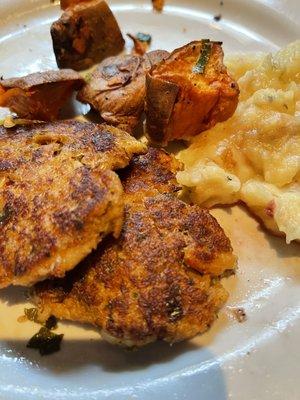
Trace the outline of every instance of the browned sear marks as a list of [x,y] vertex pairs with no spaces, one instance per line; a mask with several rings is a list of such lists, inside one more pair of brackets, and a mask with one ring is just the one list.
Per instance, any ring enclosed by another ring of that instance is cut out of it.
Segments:
[[91,323],[99,328],[103,337],[111,342],[128,346],[141,346],[159,339],[174,342],[190,338],[207,330],[216,317],[217,312],[227,299],[227,293],[220,283],[219,278],[225,271],[234,269],[236,260],[229,241],[215,219],[206,210],[202,210],[197,206],[190,206],[179,200],[175,194],[180,190],[174,177],[180,166],[173,157],[160,150],[150,148],[146,155],[135,156],[130,165],[121,175],[125,193],[125,217],[121,235],[118,239],[106,238],[93,254],[88,257],[63,279],[44,282],[36,286],[35,300],[38,305],[40,319],[45,319],[52,314],[59,318]]
[[144,151],[144,146],[125,133],[115,128],[88,123],[64,122],[34,124],[7,129],[0,127],[0,288],[11,284],[30,285],[42,279],[53,276],[63,276],[67,270],[71,269],[93,250],[106,234],[112,232],[118,236],[122,224],[123,208],[123,190],[119,178],[113,170],[124,167],[128,164],[133,154]]

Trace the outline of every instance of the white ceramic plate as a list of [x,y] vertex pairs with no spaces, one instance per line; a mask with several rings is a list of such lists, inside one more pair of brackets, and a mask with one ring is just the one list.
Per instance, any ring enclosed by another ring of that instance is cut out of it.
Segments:
[[[300,396],[299,366],[300,362],[300,303],[299,296],[300,274],[300,245],[286,245],[284,240],[267,235],[243,209],[235,208],[213,211],[230,237],[235,251],[239,257],[239,270],[237,276],[229,279],[226,284],[231,293],[229,307],[244,307],[249,319],[240,325],[231,315],[230,308],[225,308],[210,332],[189,342],[171,346],[161,343],[152,345],[137,352],[128,352],[103,343],[96,332],[87,327],[61,323],[59,330],[66,334],[61,352],[43,359],[34,351],[26,349],[27,339],[39,328],[31,323],[18,323],[17,318],[22,314],[25,303],[23,290],[14,288],[0,291],[0,400],[53,399],[67,400],[100,399],[127,400],[131,399],[154,400],[160,399],[217,400],[233,399],[238,400],[298,400]],[[206,37],[223,41],[225,51],[244,51],[274,50],[300,37],[298,18],[300,9],[299,0],[224,0],[221,7],[219,0],[170,0],[161,16],[152,12],[149,0],[116,0],[110,2],[124,32],[144,31],[153,34],[153,48],[164,48],[170,50],[191,40]],[[59,14],[59,7],[49,0],[0,0],[0,73],[6,77],[19,75],[55,67],[48,26]],[[212,16],[222,14],[222,21],[216,22]]]

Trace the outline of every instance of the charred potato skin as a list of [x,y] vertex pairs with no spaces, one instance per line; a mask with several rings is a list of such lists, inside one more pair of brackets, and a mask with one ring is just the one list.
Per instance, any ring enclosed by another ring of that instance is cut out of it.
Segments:
[[89,81],[78,94],[77,99],[82,102],[90,104],[92,108],[98,111],[101,117],[105,122],[124,130],[132,134],[139,123],[144,110],[145,96],[146,92],[145,85],[145,74],[152,66],[169,56],[168,52],[161,50],[157,50],[145,54],[143,57],[138,55],[123,55],[109,58],[103,61],[92,74]]
[[239,89],[237,84],[229,74],[223,63],[223,51],[220,42],[211,42],[211,53],[203,74],[193,72],[193,68],[196,64],[202,49],[203,41],[195,41],[173,51],[167,59],[152,67],[146,77],[146,118],[147,133],[152,142],[165,145],[172,140],[189,138],[196,135],[220,122],[227,120],[234,112],[238,103]]
[[90,67],[108,57],[119,53],[123,49],[125,42],[117,22],[114,16],[106,2],[101,0],[92,0],[88,2],[82,2],[72,7],[67,8],[60,18],[51,25],[51,34],[53,43],[53,47],[57,62],[58,68],[72,68],[76,70],[82,70]]
[[147,132],[151,132],[151,140],[155,143],[161,143],[162,126],[164,132],[168,125],[179,91],[179,86],[173,83],[162,80],[158,78],[152,78],[151,74],[148,73],[146,77],[146,103],[147,125]]

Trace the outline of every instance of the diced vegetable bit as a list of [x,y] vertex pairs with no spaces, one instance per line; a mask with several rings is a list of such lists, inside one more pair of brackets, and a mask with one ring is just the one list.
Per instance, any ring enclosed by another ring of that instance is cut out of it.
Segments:
[[42,327],[37,334],[34,335],[29,341],[27,345],[27,348],[31,348],[39,350],[40,354],[43,356],[52,354],[60,350],[61,341],[62,341],[64,335],[62,334],[59,335],[52,332],[46,327]]
[[136,36],[137,40],[142,41],[140,42],[145,42],[149,44],[151,43],[152,39],[151,35],[149,34],[147,34],[139,32]]
[[198,73],[202,74],[205,72],[205,68],[209,60],[212,50],[212,44],[209,39],[204,39],[203,41],[202,39],[203,45],[200,54],[200,56],[196,64],[193,69],[193,73]]
[[37,318],[38,312],[37,308],[25,308],[24,311],[24,313],[28,320],[33,322],[37,322]]
[[50,330],[56,329],[57,327],[57,320],[55,316],[50,316],[47,320],[45,324],[45,327]]
[[143,55],[147,52],[152,39],[150,34],[139,33],[135,36],[130,34],[127,34],[128,37],[133,40],[134,46],[133,53],[135,53],[139,55]]

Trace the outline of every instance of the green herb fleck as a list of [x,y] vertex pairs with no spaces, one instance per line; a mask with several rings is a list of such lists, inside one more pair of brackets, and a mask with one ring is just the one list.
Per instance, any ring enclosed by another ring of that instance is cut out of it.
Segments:
[[38,322],[37,320],[38,312],[37,308],[25,308],[24,311],[24,313],[28,320],[34,322]]
[[199,58],[196,64],[193,68],[193,73],[197,73],[202,74],[204,73],[211,54],[212,48],[212,41],[211,43],[209,39],[206,39],[202,40],[202,47]]
[[86,75],[84,77],[85,82],[86,80],[86,83],[89,83],[90,82],[92,77],[92,73],[90,72],[86,73]]
[[178,317],[180,317],[182,315],[182,311],[181,307],[176,307],[170,314],[170,318],[172,321],[176,321]]
[[7,206],[6,205],[0,213],[0,226],[5,224],[8,220],[10,217],[12,213],[11,209]]
[[57,320],[55,316],[50,316],[47,320],[45,324],[45,327],[50,330],[56,329],[57,327]]
[[28,348],[31,348],[39,350],[39,351],[42,356],[47,355],[49,355],[60,350],[61,341],[62,341],[64,335],[62,334],[58,335],[52,332],[47,328],[46,327],[42,327],[39,332],[32,337],[29,341],[27,345]]
[[138,34],[137,32],[136,39],[141,42],[145,42],[149,44],[151,43],[152,38],[150,34],[147,34],[139,32]]

